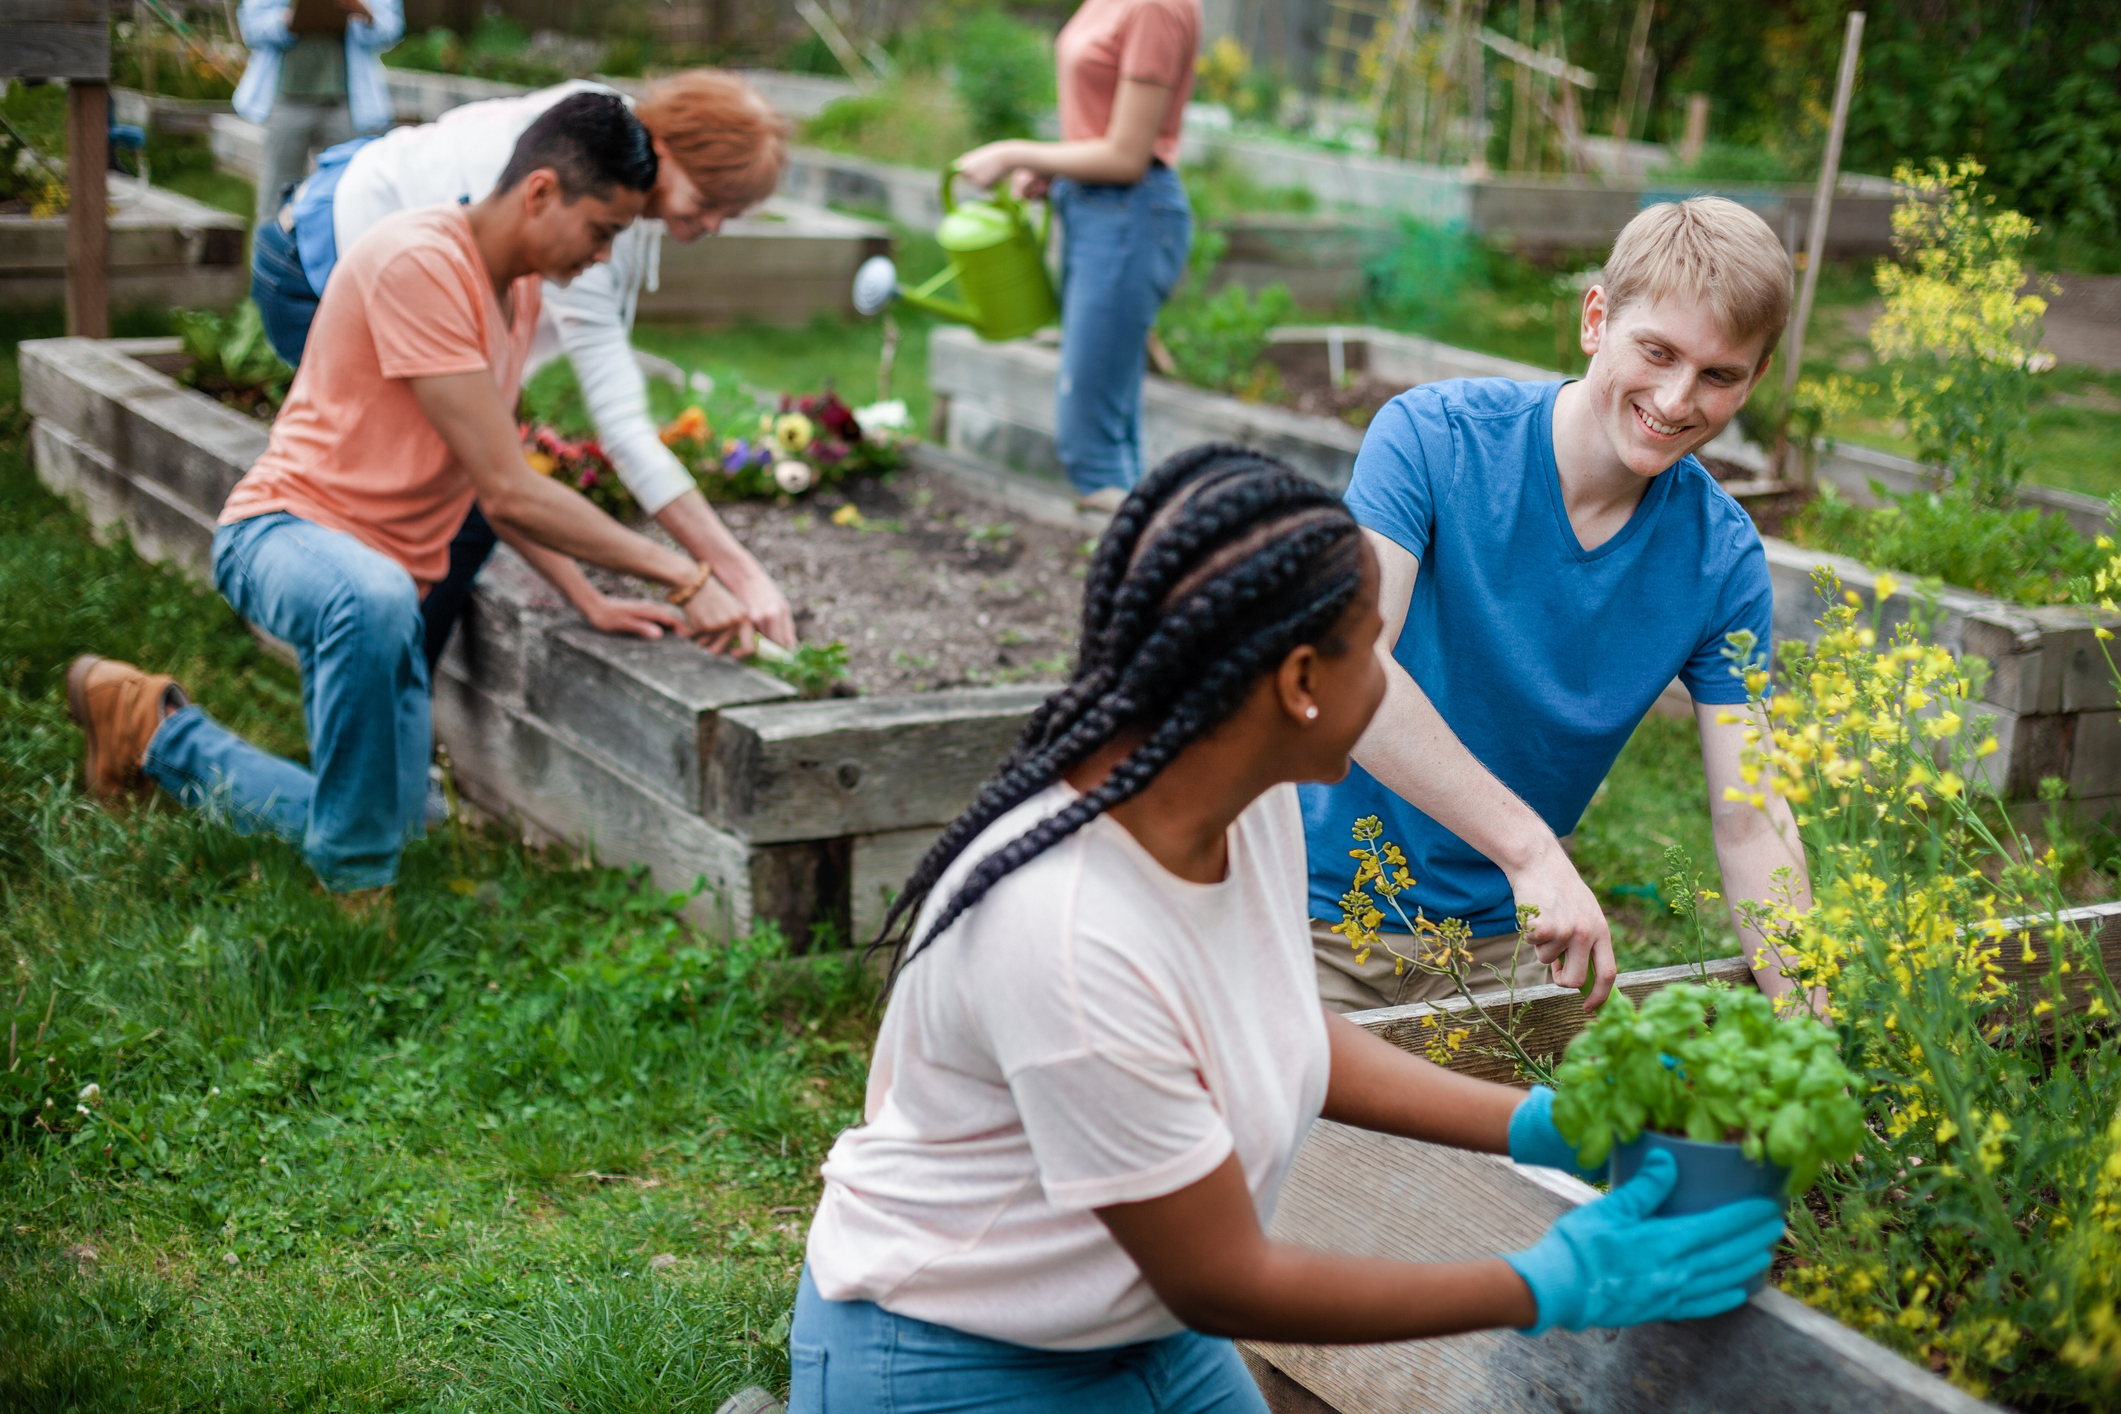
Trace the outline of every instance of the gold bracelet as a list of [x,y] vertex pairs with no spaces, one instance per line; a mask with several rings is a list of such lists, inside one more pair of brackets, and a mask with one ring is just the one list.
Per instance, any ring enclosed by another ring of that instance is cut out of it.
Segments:
[[674,606],[681,606],[701,592],[713,575],[711,566],[701,561],[697,566],[697,574],[687,585],[672,590],[667,597],[667,601]]

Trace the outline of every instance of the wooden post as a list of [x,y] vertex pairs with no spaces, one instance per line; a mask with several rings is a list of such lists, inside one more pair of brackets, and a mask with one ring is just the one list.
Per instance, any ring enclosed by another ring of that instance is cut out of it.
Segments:
[[67,243],[67,309],[69,333],[94,337],[108,337],[106,190],[108,160],[109,82],[109,0],[0,0],[0,78],[61,79],[69,83],[67,122],[70,197]]
[[104,82],[77,80],[69,82],[67,112],[70,200],[67,224],[67,269],[66,300],[68,333],[78,337],[107,338],[109,334],[106,198],[107,194],[109,90]]
[[1682,165],[1690,165],[1698,159],[1706,145],[1710,114],[1710,99],[1708,94],[1698,92],[1688,95],[1683,137],[1677,154]]
[[1849,13],[1828,140],[1810,219],[1805,266],[1795,318],[1786,344],[1784,378],[1785,407],[1798,384],[1807,324],[1812,309],[1825,242],[1866,13],[1857,11]]
[[[1510,156],[1510,168],[1514,173],[1526,170],[1532,131],[1532,94],[1533,70],[1520,59],[1514,62],[1514,88]],[[1521,48],[1529,52],[1534,46],[1536,16],[1533,0],[1518,0],[1518,41]]]
[[1632,136],[1634,114],[1644,74],[1646,52],[1653,7],[1652,0],[1639,0],[1633,24],[1622,84],[1615,111],[1612,134],[1616,142],[1623,142]]

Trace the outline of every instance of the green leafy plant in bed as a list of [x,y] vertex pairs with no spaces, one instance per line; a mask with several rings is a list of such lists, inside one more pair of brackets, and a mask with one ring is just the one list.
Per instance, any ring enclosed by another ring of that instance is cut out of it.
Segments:
[[1637,1006],[1617,993],[1570,1046],[1556,1076],[1555,1123],[1588,1167],[1597,1167],[1614,1148],[1649,1130],[1707,1143],[1738,1142],[1749,1159],[1765,1159],[1789,1170],[1792,1195],[1809,1190],[1825,1163],[1847,1160],[1855,1151],[1863,1129],[1858,1080],[1842,1062],[1835,1033],[1809,1016],[1776,1014],[1772,1003],[1756,991],[1680,983],[1661,989]]
[[1278,371],[1264,361],[1272,329],[1292,319],[1296,304],[1285,283],[1272,283],[1254,293],[1233,281],[1211,296],[1206,290],[1207,278],[1220,259],[1228,240],[1216,231],[1198,233],[1189,254],[1187,279],[1179,294],[1166,304],[1157,321],[1157,334],[1173,360],[1179,377],[1194,385],[1256,401],[1272,397],[1280,389]]
[[2072,603],[2071,581],[2093,573],[2103,561],[2102,553],[2060,514],[2029,507],[2006,509],[1985,505],[1959,487],[1897,495],[1874,488],[1883,504],[1872,508],[1856,505],[1826,486],[1787,529],[1791,538],[1800,544],[1854,557],[1862,562],[2028,604]]
[[207,311],[178,310],[175,315],[185,352],[192,359],[181,380],[231,406],[269,421],[285,398],[295,370],[283,363],[267,339],[256,303],[246,300],[231,317]]

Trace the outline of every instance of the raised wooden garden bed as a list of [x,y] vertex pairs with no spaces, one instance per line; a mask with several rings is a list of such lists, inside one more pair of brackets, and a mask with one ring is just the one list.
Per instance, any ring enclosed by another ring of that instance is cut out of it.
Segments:
[[[1029,684],[804,702],[779,680],[673,639],[652,643],[595,634],[504,546],[490,564],[436,677],[435,725],[468,799],[547,835],[583,845],[604,863],[648,865],[659,887],[685,891],[706,880],[693,917],[721,933],[772,918],[802,947],[816,924],[831,924],[843,941],[872,927],[922,849],[962,809],[1048,688]],[[44,483],[79,506],[99,529],[123,528],[142,552],[205,579],[215,518],[229,490],[265,446],[261,424],[179,384],[169,374],[184,362],[177,341],[54,339],[19,346],[36,469]]]
[[661,243],[657,284],[640,296],[639,313],[643,319],[719,324],[748,319],[801,327],[819,314],[853,314],[852,277],[865,259],[890,251],[890,230],[883,225],[778,196],[750,214],[727,221],[716,236],[685,245],[668,239]]
[[[169,191],[114,173],[108,177],[109,288],[112,307],[225,307],[240,301],[248,286],[248,272],[243,264],[245,225],[241,219]],[[19,309],[58,305],[64,300],[67,224],[64,215],[40,218],[25,214],[0,214],[0,308]]]
[[[1772,1287],[1729,1315],[1706,1321],[1574,1334],[1555,1330],[1533,1342],[1506,1331],[1366,1347],[1247,1344],[1274,1407],[1297,1413],[1376,1414],[1407,1409],[1465,1411],[1774,1411],[1866,1414],[1966,1414],[1995,1408]],[[1274,1235],[1306,1245],[1410,1261],[1463,1260],[1530,1245],[1561,1212],[1596,1195],[1567,1174],[1320,1122],[1296,1161],[1273,1222]],[[2109,976],[2121,976],[2121,903],[2073,909],[2019,933],[2003,951],[2005,981],[2029,989],[2019,1003],[2044,994],[2051,926],[2059,924],[2094,937]],[[1454,1070],[1505,1083],[1518,1083],[1511,1064],[1485,1052],[1463,999],[1353,1013],[1350,1019],[1406,1050],[1423,1051],[1428,1020],[1475,1028],[1476,1037],[1449,1062]],[[1586,1021],[1577,991],[1544,985],[1483,1001],[1533,1055],[1560,1053]],[[1681,965],[1622,975],[1617,988],[1637,1000],[1662,987],[1699,978],[1696,968]],[[1730,986],[1752,986],[1751,971],[1736,957],[1709,962],[1707,975]]]
[[[2033,608],[1947,587],[1936,595],[1932,637],[1950,650],[1985,657],[1993,669],[1979,710],[1993,716],[2002,750],[1983,763],[1993,781],[2011,800],[2032,801],[2043,777],[2061,777],[2090,819],[2121,803],[2121,712],[2087,612],[2070,606]],[[1054,449],[1053,387],[1058,365],[1058,345],[1041,339],[987,345],[965,330],[938,329],[930,339],[930,373],[939,435],[951,450],[1014,472],[1032,484],[1064,490]],[[1151,376],[1144,393],[1144,456],[1149,463],[1204,440],[1236,440],[1272,452],[1335,490],[1346,486],[1363,433],[1345,420],[1243,401]],[[1295,377],[1312,376],[1329,363],[1381,385],[1406,387],[1446,378],[1499,376],[1541,381],[1562,375],[1400,334],[1356,325],[1276,330],[1268,356]],[[1859,562],[1763,536],[1776,596],[1775,638],[1812,641],[1823,608],[1810,583],[1814,566],[1832,565],[1847,587],[1869,598],[1877,573]],[[1871,479],[1911,488],[1924,473],[1919,464],[1858,448],[1830,448],[1820,460],[1819,479],[1869,501]],[[2083,519],[2105,508],[2090,498],[2035,487],[2024,500]],[[1912,607],[1905,591],[1886,605],[1888,625],[1906,617]]]
[[[1186,133],[1183,161],[1215,158],[1234,165],[1263,187],[1302,187],[1325,204],[1407,216],[1437,225],[1458,225],[1531,256],[1605,249],[1635,213],[1647,205],[1708,193],[1726,196],[1756,209],[1792,250],[1800,248],[1808,229],[1813,190],[1811,186],[1667,181],[1651,177],[1589,178],[1502,176],[1469,177],[1464,169],[1328,149],[1254,135],[1216,132],[1197,126]],[[1827,235],[1827,256],[1837,259],[1890,253],[1892,186],[1887,180],[1845,173],[1837,188]]]

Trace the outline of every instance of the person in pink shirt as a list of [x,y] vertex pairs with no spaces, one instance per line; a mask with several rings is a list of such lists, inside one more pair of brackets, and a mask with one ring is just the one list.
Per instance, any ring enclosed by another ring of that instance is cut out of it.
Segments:
[[962,154],[957,166],[972,181],[990,187],[1011,176],[1019,198],[1047,195],[1063,228],[1062,347],[1056,406],[1058,457],[1085,508],[1114,511],[1141,476],[1140,412],[1147,339],[1160,308],[1183,272],[1193,226],[1190,208],[1176,169],[1183,111],[1191,92],[1202,25],[1201,0],[1085,0],[1056,38],[1061,142],[1004,140]]
[[655,183],[658,160],[647,133],[616,95],[580,93],[553,106],[524,132],[494,191],[478,203],[415,208],[381,220],[347,252],[319,307],[309,347],[263,455],[230,494],[213,541],[214,584],[249,623],[293,645],[299,657],[311,759],[307,767],[264,753],[206,716],[173,680],[90,654],[68,671],[68,706],[85,732],[89,787],[101,797],[129,794],[150,782],[243,832],[272,832],[298,845],[326,888],[367,906],[395,880],[403,844],[421,829],[433,738],[420,596],[448,571],[450,542],[476,498],[501,536],[665,584],[692,631],[708,631],[709,568],[620,526],[574,490],[535,472],[523,459],[512,412],[540,310],[541,280],[562,285],[609,256],[613,238],[637,217]]

